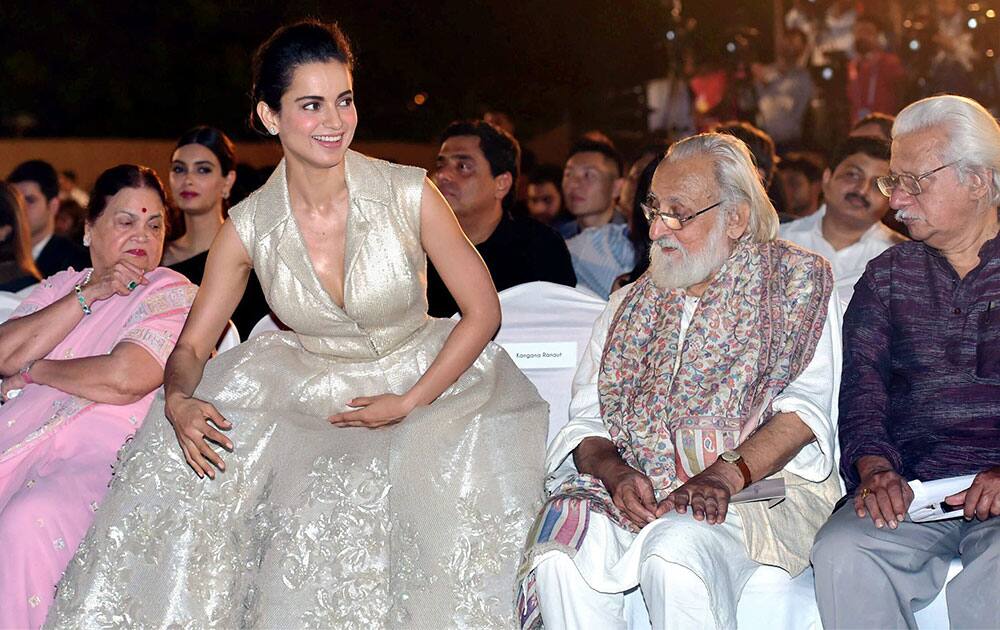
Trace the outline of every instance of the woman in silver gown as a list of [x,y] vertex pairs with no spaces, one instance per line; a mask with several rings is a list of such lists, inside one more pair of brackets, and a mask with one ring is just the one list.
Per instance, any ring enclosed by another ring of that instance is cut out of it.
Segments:
[[[513,586],[518,555],[540,496],[547,407],[507,355],[489,340],[499,323],[499,305],[487,271],[445,202],[420,169],[390,164],[348,150],[356,124],[349,49],[337,27],[308,21],[280,29],[256,53],[254,93],[259,121],[281,141],[285,156],[266,185],[233,210],[212,247],[203,284],[166,369],[165,391],[134,441],[123,450],[108,497],[60,585],[48,622],[51,627],[480,628],[513,626]],[[271,308],[292,331],[265,333],[207,362],[214,343],[239,300],[251,268],[256,270]],[[426,317],[425,257],[430,257],[465,313],[460,323]]]

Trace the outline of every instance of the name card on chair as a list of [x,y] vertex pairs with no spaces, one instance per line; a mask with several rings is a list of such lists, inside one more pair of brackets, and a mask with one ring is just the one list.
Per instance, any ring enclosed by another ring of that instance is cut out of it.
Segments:
[[577,342],[564,342],[501,343],[502,347],[506,350],[519,368],[523,370],[534,369],[552,369],[575,368],[577,364]]

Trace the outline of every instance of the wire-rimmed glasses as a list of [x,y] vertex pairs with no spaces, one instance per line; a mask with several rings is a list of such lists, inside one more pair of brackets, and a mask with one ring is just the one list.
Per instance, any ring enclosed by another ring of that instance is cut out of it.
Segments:
[[917,196],[923,192],[919,181],[958,162],[957,160],[943,165],[919,175],[915,175],[908,173],[902,173],[895,175],[881,176],[876,179],[876,183],[881,193],[886,197],[889,198],[897,186],[910,195]]

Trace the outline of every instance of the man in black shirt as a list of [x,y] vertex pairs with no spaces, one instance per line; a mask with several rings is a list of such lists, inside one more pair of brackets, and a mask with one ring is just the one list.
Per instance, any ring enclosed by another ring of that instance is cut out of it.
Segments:
[[[540,280],[571,286],[577,284],[568,250],[562,238],[552,229],[528,217],[514,217],[509,213],[514,201],[520,151],[517,141],[504,131],[482,120],[454,122],[443,132],[433,180],[451,206],[461,226],[486,263],[498,291],[517,285]],[[429,314],[438,317],[449,317],[458,311],[457,305],[432,264],[428,261],[428,292]]]
[[17,166],[9,175],[7,181],[21,192],[24,198],[31,239],[32,253],[36,265],[43,278],[47,277],[71,267],[78,271],[90,266],[89,252],[83,247],[61,236],[54,234],[55,220],[60,204],[58,175],[52,164],[39,160],[30,160]]

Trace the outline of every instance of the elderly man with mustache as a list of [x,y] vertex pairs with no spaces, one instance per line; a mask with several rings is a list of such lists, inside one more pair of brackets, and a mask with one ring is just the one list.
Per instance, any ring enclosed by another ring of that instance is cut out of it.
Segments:
[[[878,183],[914,240],[892,248],[871,262],[857,286],[844,323],[844,374],[840,397],[841,473],[846,482],[849,497],[818,534],[813,554],[818,605],[825,628],[916,628],[914,612],[930,604],[944,585],[950,560],[960,554],[964,569],[947,586],[948,612],[952,628],[998,628],[997,584],[1000,577],[1000,280],[1000,220],[1000,127],[988,111],[971,99],[948,95],[923,99],[902,110],[893,126],[891,173]],[[907,481],[927,481],[974,474],[967,488],[943,500],[957,519],[914,523],[908,515],[914,495]]]
[[[806,568],[813,535],[841,493],[834,469],[836,397],[840,371],[839,313],[829,264],[818,255],[776,238],[778,217],[763,188],[746,145],[732,136],[710,132],[675,143],[655,172],[645,210],[650,218],[651,265],[637,282],[613,294],[577,371],[570,423],[556,436],[547,455],[550,495],[530,535],[520,583],[519,611],[524,628],[625,628],[624,592],[640,588],[654,628],[736,628],[736,607],[746,581],[761,564],[778,565],[794,575]],[[761,503],[730,505],[732,495],[771,475],[785,479],[788,499],[770,510]]]
[[854,286],[864,271],[869,261],[890,247],[907,239],[885,225],[881,221],[889,208],[888,199],[880,192],[876,183],[877,178],[889,174],[890,147],[888,142],[880,138],[868,137],[848,137],[836,150],[822,178],[824,204],[813,214],[780,226],[780,236],[827,258],[832,266],[836,290],[845,309],[854,292]]

